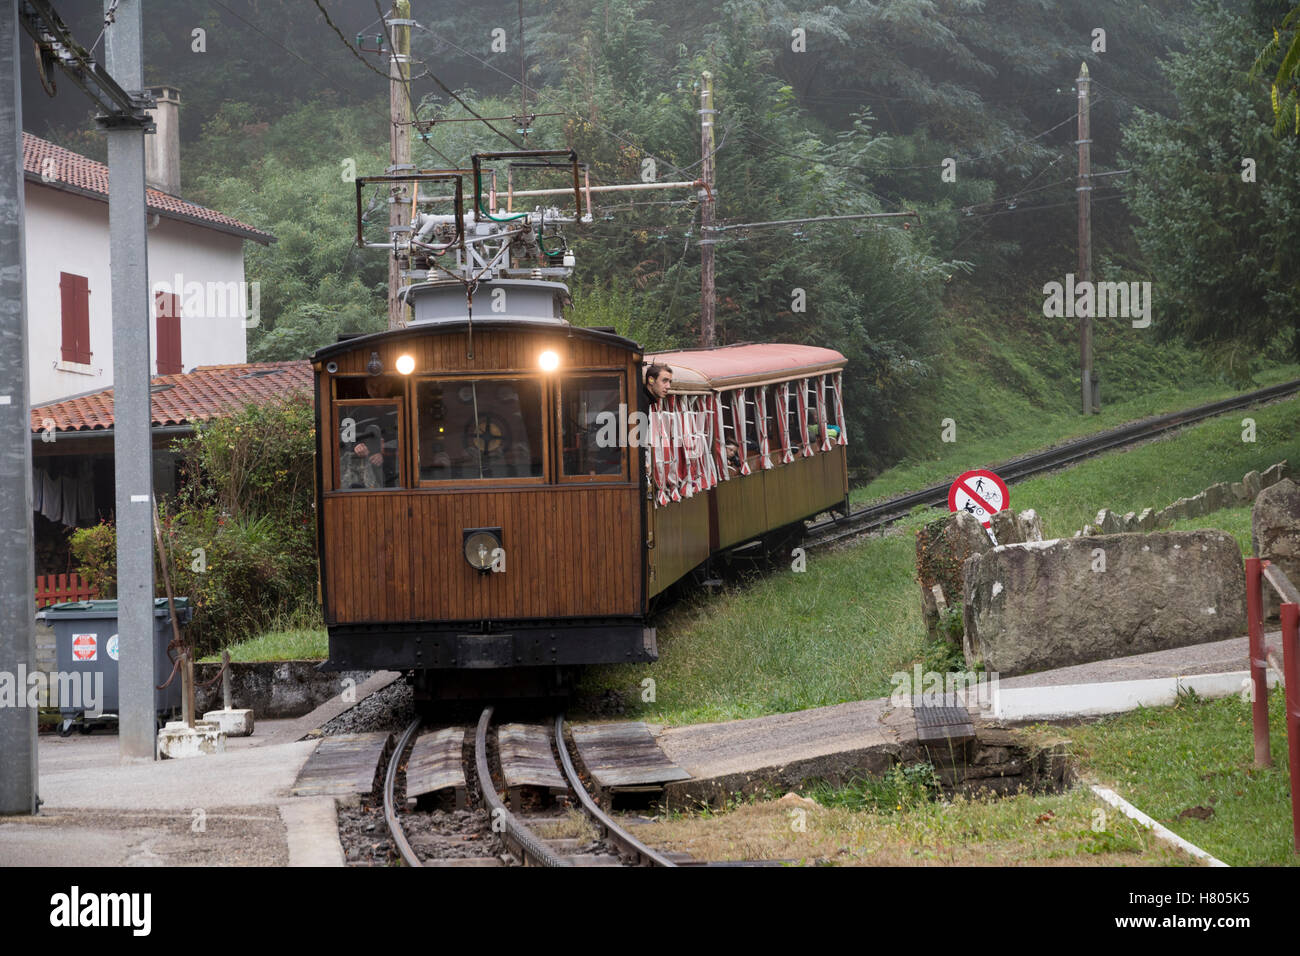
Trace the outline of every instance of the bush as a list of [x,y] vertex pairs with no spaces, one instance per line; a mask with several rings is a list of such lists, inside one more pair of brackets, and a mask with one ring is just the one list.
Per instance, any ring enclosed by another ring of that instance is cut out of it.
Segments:
[[[319,621],[315,598],[317,571],[313,517],[314,497],[312,478],[314,447],[313,411],[310,399],[300,394],[270,403],[246,406],[235,414],[200,425],[194,437],[179,442],[186,474],[177,498],[160,504],[160,519],[174,594],[189,597],[195,612],[188,636],[203,653],[284,620]],[[73,554],[83,575],[105,595],[116,594],[116,534],[114,525],[107,523],[77,531],[72,540]],[[155,555],[156,595],[164,595],[162,570]]]

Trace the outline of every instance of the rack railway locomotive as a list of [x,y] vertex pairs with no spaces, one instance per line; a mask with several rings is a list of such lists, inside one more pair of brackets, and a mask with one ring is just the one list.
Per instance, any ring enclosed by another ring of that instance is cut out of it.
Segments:
[[[413,195],[404,299],[412,312],[404,328],[345,339],[315,352],[317,523],[321,602],[329,634],[329,670],[386,669],[412,672],[418,698],[563,694],[574,669],[589,664],[652,661],[658,654],[651,614],[656,596],[716,555],[843,505],[848,495],[840,352],[800,345],[742,345],[645,355],[637,344],[608,330],[574,327],[562,317],[573,260],[554,225],[583,219],[583,196],[574,188],[574,211],[513,212],[514,196],[499,210],[495,193],[483,207],[481,157],[475,157],[473,214],[464,216],[458,180],[452,214],[423,213],[427,201]],[[651,362],[669,365],[675,374],[667,396],[652,404],[644,390],[644,367]],[[493,303],[486,317],[474,317],[474,304]],[[461,171],[443,171],[428,178],[443,182]]]

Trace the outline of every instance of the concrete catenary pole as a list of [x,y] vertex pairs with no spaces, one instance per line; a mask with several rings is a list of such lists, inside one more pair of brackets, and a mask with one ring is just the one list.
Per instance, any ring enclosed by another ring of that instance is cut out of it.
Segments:
[[[119,662],[119,750],[122,761],[153,760],[156,747],[155,686],[161,678],[155,672],[153,602],[154,594],[150,367],[150,335],[151,299],[148,286],[145,184],[145,130],[136,124],[116,123],[106,127],[109,174],[109,216],[114,405],[117,551]],[[136,94],[143,89],[142,0],[104,0],[105,13],[116,7],[115,18],[105,31],[105,66],[112,77],[127,93]]]
[[[1091,197],[1092,186],[1090,171],[1090,75],[1085,61],[1077,78],[1078,112],[1078,180],[1076,188],[1078,203],[1078,282],[1092,282]],[[1099,410],[1093,402],[1093,371],[1092,316],[1080,316],[1081,396],[1083,414],[1088,415]]]
[[702,75],[700,99],[702,165],[701,178],[707,188],[702,190],[701,211],[701,294],[700,337],[701,347],[711,347],[715,344],[716,301],[714,247],[716,240],[713,229],[715,211],[714,195],[714,133],[713,76],[706,70]]
[[[390,46],[390,112],[391,116],[389,173],[396,175],[412,172],[410,136],[412,118],[408,85],[410,68],[410,9],[408,0],[395,0],[391,16],[386,22]],[[406,323],[406,304],[397,296],[402,284],[402,257],[393,254],[389,262],[389,329],[403,328]],[[399,231],[408,224],[409,186],[394,183],[390,190],[390,240],[396,240],[400,235]]]
[[37,808],[37,707],[26,707],[27,685],[17,677],[35,672],[34,589],[31,440],[27,364],[24,226],[24,175],[22,141],[18,0],[6,0],[0,10],[0,371],[0,516],[0,669],[14,681],[15,699],[0,703],[0,814],[33,814]]

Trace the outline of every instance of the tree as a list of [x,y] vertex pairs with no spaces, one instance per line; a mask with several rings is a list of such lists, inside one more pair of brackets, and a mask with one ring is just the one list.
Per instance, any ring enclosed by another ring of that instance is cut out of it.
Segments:
[[1294,187],[1300,176],[1300,145],[1293,138],[1279,141],[1272,136],[1273,115],[1267,91],[1249,77],[1258,23],[1218,2],[1198,3],[1205,27],[1191,39],[1187,52],[1173,55],[1163,65],[1179,104],[1174,119],[1139,110],[1125,132],[1124,147],[1132,168],[1128,204],[1138,218],[1135,235],[1155,279],[1156,323],[1163,336],[1180,335],[1195,344],[1212,347],[1220,365],[1236,379],[1247,377],[1252,359],[1269,347],[1288,344],[1300,358],[1300,282],[1297,258],[1300,253],[1300,205]]
[[1280,25],[1274,26],[1271,39],[1257,56],[1250,74],[1253,79],[1281,57],[1270,90],[1275,119],[1274,134],[1280,136],[1294,118],[1294,135],[1300,136],[1300,6],[1296,6],[1282,18]]

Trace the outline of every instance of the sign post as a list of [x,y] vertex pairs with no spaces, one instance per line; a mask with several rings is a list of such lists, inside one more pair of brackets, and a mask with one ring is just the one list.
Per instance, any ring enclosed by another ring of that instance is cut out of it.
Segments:
[[950,489],[948,497],[949,511],[966,511],[978,519],[989,535],[994,544],[998,543],[991,529],[991,520],[993,515],[1009,507],[1010,497],[1008,487],[1001,478],[988,469],[979,469],[965,472],[956,479]]

